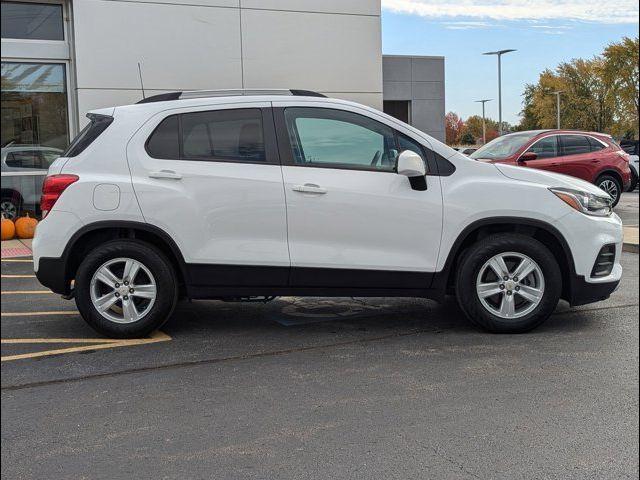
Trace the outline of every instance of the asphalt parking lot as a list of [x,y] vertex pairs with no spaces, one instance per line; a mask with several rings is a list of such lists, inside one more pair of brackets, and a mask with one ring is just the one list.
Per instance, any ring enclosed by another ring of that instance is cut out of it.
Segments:
[[182,303],[168,323],[151,338],[124,342],[103,340],[80,320],[73,304],[45,291],[32,276],[29,258],[2,260],[2,477],[9,479],[46,478],[67,479],[172,478],[189,479],[466,478],[638,478],[638,255],[624,253],[625,277],[620,289],[606,302],[573,309],[562,303],[553,317],[536,331],[523,335],[492,335],[473,330],[453,302],[442,305],[417,299],[316,299],[282,298],[268,304]]

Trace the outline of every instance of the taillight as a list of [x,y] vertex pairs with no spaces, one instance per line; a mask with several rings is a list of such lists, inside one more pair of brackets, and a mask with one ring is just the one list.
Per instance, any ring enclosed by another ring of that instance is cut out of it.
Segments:
[[46,177],[43,184],[41,200],[40,204],[43,218],[47,215],[66,188],[70,185],[79,180],[79,176],[75,175],[59,174]]

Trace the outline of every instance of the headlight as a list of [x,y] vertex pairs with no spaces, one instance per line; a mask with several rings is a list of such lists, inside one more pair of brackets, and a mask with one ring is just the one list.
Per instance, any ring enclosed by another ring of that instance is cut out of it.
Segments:
[[566,188],[550,188],[550,191],[571,207],[580,212],[592,216],[605,217],[610,215],[612,211],[613,199],[607,194],[597,195],[583,191]]

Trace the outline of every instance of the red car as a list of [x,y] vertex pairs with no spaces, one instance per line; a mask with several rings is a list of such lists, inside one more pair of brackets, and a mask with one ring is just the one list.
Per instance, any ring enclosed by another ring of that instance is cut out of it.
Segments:
[[568,130],[538,130],[513,133],[495,139],[471,154],[471,158],[494,163],[503,163],[541,169],[577,177],[597,185],[613,197],[615,206],[631,181],[631,172],[629,164],[629,155],[607,135],[598,133]]

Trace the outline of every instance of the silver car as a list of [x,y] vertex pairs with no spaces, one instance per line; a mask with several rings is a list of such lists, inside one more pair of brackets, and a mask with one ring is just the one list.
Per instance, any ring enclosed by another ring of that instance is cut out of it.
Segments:
[[57,148],[35,145],[11,144],[1,149],[1,211],[5,218],[14,219],[22,213],[23,209],[36,211],[39,205],[43,180],[50,165],[63,151]]

